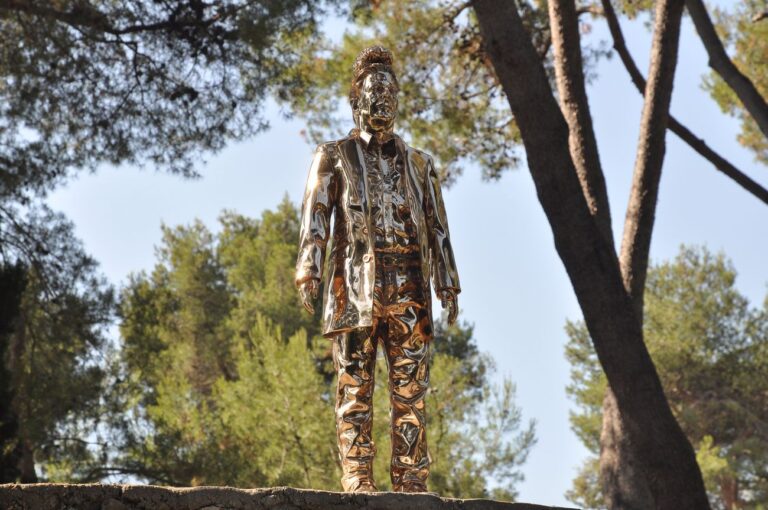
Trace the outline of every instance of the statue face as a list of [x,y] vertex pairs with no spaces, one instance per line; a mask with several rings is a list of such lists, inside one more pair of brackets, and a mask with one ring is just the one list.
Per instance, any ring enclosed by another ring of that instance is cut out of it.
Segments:
[[389,72],[377,71],[369,74],[365,77],[360,90],[357,108],[358,123],[360,128],[373,132],[392,131],[397,113],[398,102],[397,97],[398,88],[393,77]]

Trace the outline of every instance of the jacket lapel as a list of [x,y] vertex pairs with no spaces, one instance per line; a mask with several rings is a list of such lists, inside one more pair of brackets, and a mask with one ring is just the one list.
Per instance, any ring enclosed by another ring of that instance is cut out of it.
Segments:
[[422,214],[423,196],[423,176],[418,163],[414,161],[414,156],[418,157],[405,143],[400,137],[396,137],[396,144],[399,156],[404,162],[404,167],[406,179],[406,186],[410,207],[413,213]]
[[367,216],[368,204],[365,160],[361,148],[355,137],[350,137],[340,143],[338,152],[342,170],[349,185],[351,203],[360,205],[363,211]]

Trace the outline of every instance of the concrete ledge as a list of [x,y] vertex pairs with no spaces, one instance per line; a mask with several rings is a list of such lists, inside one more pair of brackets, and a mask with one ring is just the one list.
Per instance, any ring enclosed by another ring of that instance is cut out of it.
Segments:
[[432,494],[410,494],[394,493],[352,494],[282,487],[263,489],[241,489],[226,487],[208,487],[180,488],[140,485],[64,484],[0,484],[0,509],[7,510],[234,510],[463,510],[565,510],[537,505],[474,499],[466,500],[442,498]]

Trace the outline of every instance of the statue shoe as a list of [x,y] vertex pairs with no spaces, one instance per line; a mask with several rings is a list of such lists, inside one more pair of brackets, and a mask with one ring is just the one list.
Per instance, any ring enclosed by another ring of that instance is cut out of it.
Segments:
[[367,478],[361,478],[355,482],[351,483],[349,487],[346,492],[360,493],[379,492],[373,481]]
[[428,492],[427,488],[425,483],[412,481],[413,482],[406,482],[401,485],[394,488],[394,492],[419,493],[424,493]]

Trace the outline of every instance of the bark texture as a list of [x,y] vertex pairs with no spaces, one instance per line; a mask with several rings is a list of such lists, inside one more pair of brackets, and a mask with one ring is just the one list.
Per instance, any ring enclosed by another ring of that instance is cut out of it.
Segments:
[[558,92],[561,103],[561,109],[569,127],[569,148],[590,212],[594,217],[602,234],[612,246],[613,240],[610,209],[604,176],[601,167],[585,86],[579,29],[578,15],[574,0],[549,0],[548,6]]
[[708,54],[710,67],[721,76],[728,85],[736,94],[746,109],[756,122],[763,134],[768,138],[768,105],[755,86],[747,76],[740,72],[728,56],[711,20],[702,0],[685,0],[686,7]]
[[[642,325],[644,289],[659,186],[665,151],[665,139],[678,50],[679,34],[683,5],[683,0],[661,0],[657,5],[648,81],[644,90],[644,101],[633,181],[625,220],[624,235],[621,248],[620,262],[625,288],[632,298],[636,313]],[[650,510],[655,506],[648,482],[635,457],[631,436],[625,433],[626,426],[620,413],[613,393],[609,387],[604,400],[600,460],[601,480],[604,496],[609,508]]]
[[610,509],[633,510],[651,510],[655,508],[654,500],[649,483],[632,447],[631,438],[621,417],[613,391],[608,388],[605,395],[602,409],[603,417],[600,441],[600,480],[605,502]]
[[486,500],[466,500],[442,498],[428,494],[380,493],[364,494],[352,494],[281,487],[265,489],[239,489],[227,487],[174,488],[153,486],[109,485],[40,484],[28,485],[9,484],[0,486],[0,508],[7,510],[52,510],[69,509],[90,510],[297,510],[412,510],[416,508],[423,510],[558,510],[557,508],[521,503],[508,503]]
[[657,508],[675,510],[709,508],[703,482],[690,444],[672,415],[657,374],[643,341],[641,323],[632,300],[626,291],[614,248],[605,240],[591,214],[568,148],[569,131],[568,126],[554,99],[542,64],[512,0],[475,0],[474,4],[486,50],[504,90],[520,130],[538,196],[552,229],[556,248],[569,276],[600,361],[613,391],[628,434],[632,439],[637,459],[648,479]]
[[[768,204],[768,190],[767,190],[709,147],[705,141],[697,136],[670,114],[668,128],[704,158],[711,162],[714,166],[764,203]],[[617,16],[609,0],[602,0],[603,11],[613,40],[613,46],[630,76],[632,82],[640,93],[644,93],[646,86],[646,81],[628,50]]]
[[631,192],[626,214],[620,258],[620,263],[625,286],[633,301],[638,319],[642,325],[643,297],[660,180],[666,147],[665,140],[678,51],[681,18],[684,0],[659,0],[656,5],[655,20],[648,80],[644,94],[644,104],[641,118],[640,131]]
[[[569,126],[569,149],[591,212],[595,218],[605,238],[613,244],[609,204],[586,94],[576,7],[574,0],[549,0],[548,5],[556,77],[562,112]],[[628,447],[628,436],[621,421],[614,396],[609,387],[603,407],[603,427],[600,440],[601,447],[600,458],[602,491],[611,508],[621,508],[627,510],[649,510],[653,508],[653,499],[646,481]]]

